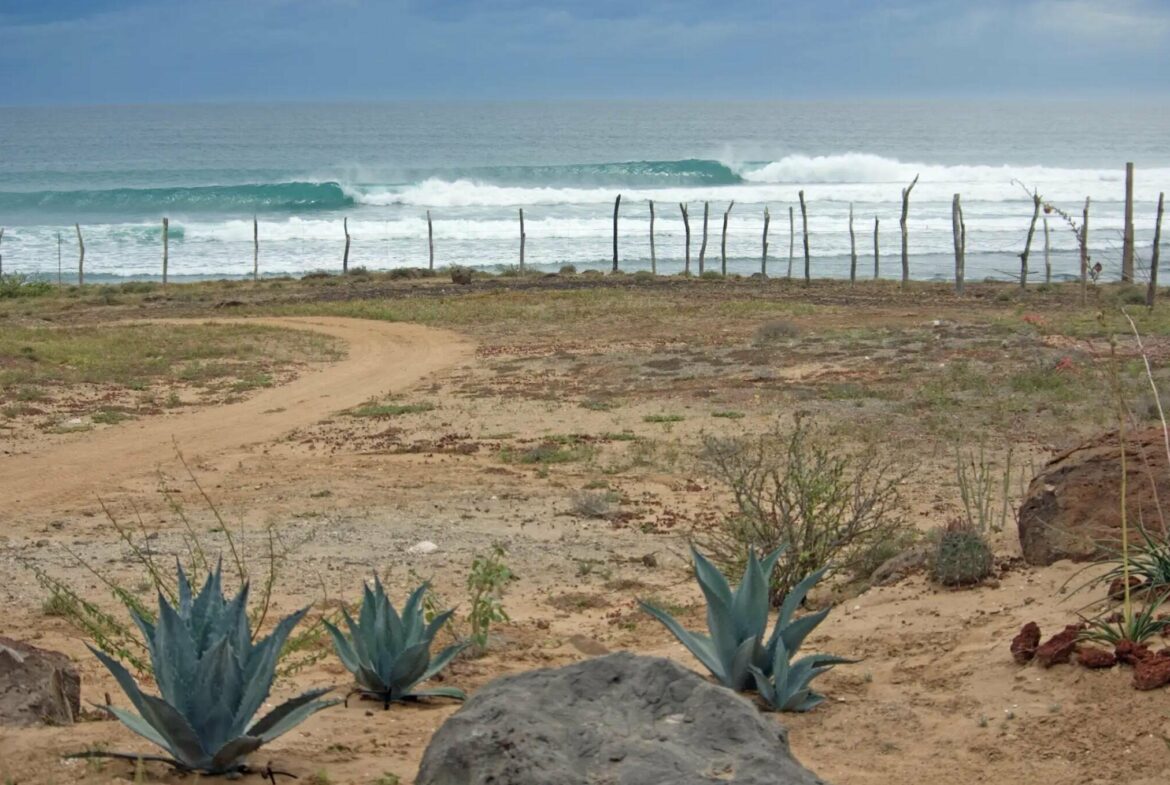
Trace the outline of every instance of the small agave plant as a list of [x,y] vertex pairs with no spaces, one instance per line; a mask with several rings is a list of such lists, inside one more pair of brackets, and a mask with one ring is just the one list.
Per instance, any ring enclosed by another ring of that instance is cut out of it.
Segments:
[[692,547],[696,577],[707,601],[707,620],[709,636],[690,632],[666,612],[645,602],[639,603],[644,610],[659,621],[725,686],[741,692],[755,687],[770,708],[787,711],[807,711],[824,699],[809,690],[809,682],[834,664],[854,661],[827,655],[813,655],[790,664],[789,657],[798,651],[808,634],[828,616],[829,608],[794,620],[794,615],[809,591],[824,576],[824,569],[807,576],[783,599],[773,631],[768,635],[770,575],[783,551],[783,547],[760,559],[751,551],[741,583],[733,592],[726,577],[707,559]]
[[160,697],[144,693],[121,663],[91,646],[91,650],[112,673],[138,713],[107,705],[102,707],[137,734],[167,751],[167,756],[99,752],[81,753],[72,757],[102,757],[163,762],[180,771],[216,775],[247,773],[246,756],[288,731],[319,710],[337,703],[317,700],[331,688],[314,689],[281,704],[254,723],[252,718],[268,698],[280,652],[292,630],[307,612],[306,608],[281,620],[270,635],[254,644],[247,612],[248,584],[229,602],[222,594],[222,572],[218,566],[196,596],[181,566],[178,570],[178,606],[174,608],[160,592],[158,621],[153,622],[131,609],[131,614],[146,640]]
[[366,584],[357,623],[346,611],[343,615],[349,636],[327,621],[326,626],[333,639],[336,651],[344,666],[354,675],[357,685],[353,692],[382,703],[385,709],[393,702],[412,700],[424,697],[447,697],[463,701],[465,693],[449,686],[419,690],[416,686],[437,674],[466,646],[466,642],[450,645],[432,659],[430,651],[435,636],[452,615],[451,610],[437,614],[429,624],[425,621],[422,600],[429,587],[424,582],[409,595],[400,616],[389,600],[379,579],[375,576],[373,590]]

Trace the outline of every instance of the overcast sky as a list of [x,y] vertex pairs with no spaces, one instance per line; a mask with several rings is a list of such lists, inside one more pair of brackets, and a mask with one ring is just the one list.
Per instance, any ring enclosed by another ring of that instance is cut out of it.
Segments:
[[641,98],[788,98],[1045,97],[1170,95],[1170,0],[772,0],[179,0],[0,0],[0,104],[78,104],[246,100]]

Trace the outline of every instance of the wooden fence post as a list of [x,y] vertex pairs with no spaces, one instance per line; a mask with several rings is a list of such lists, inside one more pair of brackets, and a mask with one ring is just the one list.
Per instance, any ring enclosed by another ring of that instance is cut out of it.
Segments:
[[721,273],[725,278],[727,274],[727,264],[726,247],[729,216],[735,202],[733,199],[729,204],[727,209],[724,214],[723,219],[721,246]]
[[254,262],[253,277],[254,283],[258,283],[258,256],[259,252],[258,231],[258,220],[254,214],[253,224],[254,246]]
[[620,193],[615,200],[613,219],[613,256],[612,271],[617,272],[619,268],[618,233],[618,220],[621,196]]
[[803,237],[804,263],[804,279],[806,287],[810,282],[810,260],[809,239],[807,215],[807,211],[803,189],[798,193],[802,215]]
[[1037,190],[1032,192],[1032,196],[1034,209],[1026,239],[1025,247],[1022,253],[1019,255],[1021,260],[1020,283],[1020,288],[1025,290],[1029,271],[1028,263],[1030,256],[1030,249],[1034,236],[1037,221],[1039,217],[1042,204],[1042,199]]
[[702,240],[699,254],[698,265],[698,272],[701,277],[705,269],[705,253],[707,248],[708,238],[709,202],[704,201],[703,231]]
[[768,236],[770,221],[770,215],[769,208],[765,205],[764,212],[764,219],[762,243],[761,274],[767,278],[768,242]]
[[79,224],[75,224],[75,228],[78,240],[79,250],[78,273],[78,287],[84,286],[84,268],[85,248]]
[[347,216],[343,218],[343,230],[345,237],[345,241],[343,255],[343,275],[348,274],[348,263],[351,244],[351,238],[348,229],[348,219]]
[[165,292],[167,286],[168,278],[169,248],[169,219],[165,216],[162,220],[163,259],[162,257],[162,284]]
[[1134,230],[1133,217],[1134,195],[1134,166],[1133,162],[1127,162],[1125,169],[1125,195],[1122,264],[1122,282],[1129,283],[1134,283]]
[[430,270],[434,270],[434,249],[433,226],[430,209],[426,213],[428,228],[428,248],[429,258],[428,269]]
[[1051,283],[1051,278],[1050,231],[1047,217],[1043,217],[1044,247],[1045,283],[1047,285]]
[[852,201],[849,206],[849,219],[848,224],[850,240],[850,279],[851,285],[855,283],[856,277],[857,261],[856,242],[854,226],[854,209]]
[[902,288],[908,287],[909,279],[908,238],[908,231],[907,224],[910,193],[918,181],[919,175],[916,175],[910,185],[902,190],[902,205],[900,221],[901,235]]
[[873,240],[874,256],[874,281],[879,279],[880,254],[879,247],[879,218],[875,215],[874,224]]
[[789,254],[788,258],[787,279],[791,280],[793,271],[794,253],[794,242],[795,238],[794,229],[794,208],[789,205],[788,214],[789,212],[790,235]]
[[1147,294],[1147,307],[1153,308],[1156,296],[1157,278],[1160,254],[1161,230],[1164,208],[1164,191],[1159,194],[1150,266],[1149,279]]
[[654,201],[649,199],[650,223],[650,241],[651,263],[651,271],[652,275],[656,275],[656,258],[655,235],[655,212]]
[[684,223],[685,233],[685,258],[684,275],[690,276],[690,263],[691,257],[690,253],[691,239],[691,232],[689,222],[688,208],[685,203],[680,203],[680,209]]
[[956,294],[960,296],[964,295],[965,273],[965,227],[963,223],[961,208],[960,194],[956,193],[953,198],[952,207],[952,224],[955,266],[955,276]]
[[56,233],[57,243],[58,269],[58,294],[60,294],[63,284],[62,261],[62,241],[61,234],[59,231]]
[[1082,304],[1087,303],[1087,288],[1090,258],[1088,253],[1090,197],[1086,197],[1083,215],[1083,221],[1078,239],[1079,243],[1080,263],[1082,294]]
[[[523,208],[519,208],[520,236],[519,265],[521,273],[523,273],[525,264],[525,256],[526,236],[524,220],[524,212]],[[615,237],[615,253],[614,268],[616,271],[616,234]],[[616,211],[615,213],[615,232],[616,230]]]
[[[3,256],[0,252],[0,276],[4,275],[3,274]],[[2,243],[4,232],[4,228],[0,226],[0,243]]]

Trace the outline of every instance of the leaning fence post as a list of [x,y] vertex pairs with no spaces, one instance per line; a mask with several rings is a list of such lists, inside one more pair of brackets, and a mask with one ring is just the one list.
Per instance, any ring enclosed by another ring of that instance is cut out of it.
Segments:
[[854,210],[853,203],[849,204],[849,222],[848,222],[850,241],[850,279],[851,285],[855,283],[856,277],[857,259],[856,242],[854,226]]
[[615,200],[613,218],[613,254],[612,271],[617,272],[619,268],[618,233],[618,223],[621,195],[619,194]]
[[879,279],[880,256],[879,245],[879,228],[880,220],[876,215],[874,221],[873,243],[874,253],[874,281]]
[[1083,221],[1078,239],[1079,243],[1081,283],[1082,289],[1082,305],[1087,301],[1087,288],[1090,258],[1088,253],[1090,197],[1086,197],[1083,213]]
[[1125,198],[1123,236],[1122,271],[1122,282],[1133,283],[1134,279],[1134,229],[1133,218],[1134,196],[1134,166],[1133,162],[1127,162],[1125,169]]
[[[523,208],[519,208],[520,237],[519,260],[519,267],[521,272],[524,272],[525,258],[526,235],[524,221],[524,212]],[[616,249],[615,251],[615,270],[616,268]],[[615,240],[615,250],[616,248],[616,238]]]
[[919,175],[916,175],[910,185],[902,190],[902,205],[900,221],[901,235],[902,288],[906,287],[909,281],[908,232],[907,224],[910,193],[918,181]]
[[58,230],[56,234],[57,243],[58,271],[58,294],[60,295],[63,285],[62,260],[62,241],[61,234]]
[[1043,219],[1044,245],[1045,285],[1051,284],[1051,271],[1050,240],[1049,225],[1046,215]]
[[1032,195],[1034,209],[1026,240],[1024,251],[1020,255],[1021,262],[1020,283],[1020,289],[1026,288],[1027,278],[1029,270],[1028,263],[1030,255],[1030,250],[1034,235],[1037,221],[1039,217],[1042,201],[1038,191],[1033,190]]
[[726,249],[729,215],[735,203],[733,199],[729,204],[727,209],[724,214],[723,218],[723,222],[721,246],[721,274],[726,278],[727,272],[727,262]]
[[169,219],[163,216],[162,223],[163,257],[162,258],[162,284],[165,292],[167,286],[168,278],[169,246]]
[[259,251],[258,232],[258,220],[254,214],[253,224],[254,254],[254,261],[253,278],[254,282],[258,282],[258,255]]
[[343,275],[348,273],[348,263],[351,244],[351,238],[348,229],[348,218],[343,216],[343,229],[345,237],[345,241],[343,255]]
[[79,250],[78,273],[78,287],[84,286],[84,270],[85,248],[79,224],[75,224],[75,228],[78,240]]
[[762,238],[761,273],[765,278],[767,275],[768,247],[768,234],[770,222],[770,215],[769,208],[765,205],[764,212],[764,220]]
[[1160,254],[1161,230],[1164,207],[1164,191],[1159,194],[1154,234],[1147,294],[1147,307],[1153,308],[1156,295],[1157,277]]
[[655,212],[654,201],[649,199],[650,223],[649,233],[651,260],[651,274],[656,276],[656,259],[655,236]]
[[428,270],[434,270],[434,249],[433,226],[430,209],[426,213],[428,229],[428,245],[429,258]]
[[680,203],[680,209],[684,223],[685,233],[685,258],[684,275],[690,276],[691,257],[690,253],[691,241],[691,233],[689,221],[688,209],[685,203]]
[[790,204],[788,211],[789,215],[790,235],[787,275],[787,279],[791,280],[792,276],[794,257],[794,243],[795,239],[794,228],[794,209]]
[[[0,252],[0,276],[4,275],[3,274],[3,256]],[[3,236],[4,232],[4,228],[0,226],[0,243],[2,243]]]
[[704,202],[703,233],[698,262],[698,271],[701,277],[705,269],[705,254],[707,246],[708,234],[709,202]]
[[798,194],[802,214],[803,232],[804,268],[804,276],[805,284],[808,285],[810,281],[810,260],[807,212],[803,189]]
[[955,263],[955,278],[956,294],[962,296],[964,292],[965,264],[965,228],[963,222],[961,209],[960,194],[956,193],[953,198],[952,207],[952,225]]

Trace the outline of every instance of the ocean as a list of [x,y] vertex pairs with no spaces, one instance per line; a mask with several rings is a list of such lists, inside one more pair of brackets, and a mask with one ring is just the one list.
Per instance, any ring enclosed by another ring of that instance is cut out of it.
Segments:
[[[655,243],[659,273],[681,273],[685,251],[680,202],[690,206],[692,271],[697,271],[704,201],[711,202],[707,266],[718,266],[723,216],[731,201],[727,247],[729,272],[748,274],[760,271],[764,209],[770,210],[768,274],[786,275],[789,261],[789,208],[795,208],[797,275],[803,269],[798,191],[806,195],[813,277],[849,275],[849,209],[854,209],[860,276],[873,276],[873,225],[880,219],[881,277],[899,277],[901,189],[919,175],[910,199],[909,228],[912,277],[945,280],[953,275],[951,201],[961,193],[967,231],[967,280],[1015,277],[1033,208],[1025,186],[1076,217],[1091,196],[1090,246],[1107,279],[1120,271],[1125,162],[1136,163],[1136,242],[1139,266],[1149,259],[1157,194],[1170,188],[1170,103],[968,102],[938,102],[597,102],[206,105],[0,108],[0,220],[4,271],[56,277],[60,258],[67,277],[76,275],[76,222],[85,237],[87,281],[159,277],[161,270],[161,218],[170,220],[170,273],[173,279],[249,276],[252,269],[252,218],[259,220],[261,274],[271,276],[340,269],[346,218],[351,236],[350,266],[375,270],[428,264],[427,210],[433,219],[436,264],[499,268],[519,261],[519,208],[525,212],[526,262],[539,269],[610,267],[613,201],[621,194],[619,237],[622,268],[629,271],[650,268],[649,199],[656,203]],[[1076,239],[1059,215],[1048,216],[1054,279],[1077,274]],[[1043,274],[1042,229],[1038,227],[1032,258],[1033,281]]]

